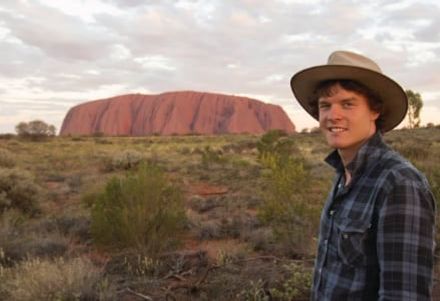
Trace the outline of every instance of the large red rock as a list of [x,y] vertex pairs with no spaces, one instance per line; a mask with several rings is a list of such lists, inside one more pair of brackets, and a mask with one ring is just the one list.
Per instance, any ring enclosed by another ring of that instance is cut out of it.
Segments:
[[70,109],[64,119],[60,133],[62,135],[74,134],[87,135],[98,133],[115,136],[121,135],[138,136],[152,134],[170,135],[177,134],[206,134],[247,133],[260,134],[272,129],[280,129],[290,133],[295,132],[295,127],[281,107],[245,97],[231,96],[219,94],[183,91],[185,92],[172,92],[155,95],[132,94],[88,102],[76,106]]

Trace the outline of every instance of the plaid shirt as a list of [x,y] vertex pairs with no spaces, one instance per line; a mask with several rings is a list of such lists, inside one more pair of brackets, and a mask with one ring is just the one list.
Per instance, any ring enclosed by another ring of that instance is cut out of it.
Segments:
[[434,245],[435,203],[426,178],[406,160],[386,146],[380,133],[376,134],[360,148],[355,158],[347,167],[353,177],[348,187],[344,185],[344,168],[336,150],[326,158],[326,162],[333,166],[337,172],[333,187],[322,212],[318,253],[316,260],[312,296],[312,300],[326,301],[359,300],[431,300],[433,277]]

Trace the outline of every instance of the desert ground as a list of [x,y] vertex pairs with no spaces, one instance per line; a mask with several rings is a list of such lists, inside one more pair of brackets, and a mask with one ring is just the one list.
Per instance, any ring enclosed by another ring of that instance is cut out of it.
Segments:
[[[330,150],[319,133],[302,133],[287,135],[274,131],[262,136],[257,135],[108,137],[97,135],[90,137],[75,136],[55,137],[34,141],[4,134],[0,140],[0,300],[308,300],[320,212],[332,180],[333,170],[322,161]],[[394,130],[384,136],[386,141],[426,174],[436,197],[440,202],[440,126],[427,128]],[[434,300],[440,300],[437,268]]]

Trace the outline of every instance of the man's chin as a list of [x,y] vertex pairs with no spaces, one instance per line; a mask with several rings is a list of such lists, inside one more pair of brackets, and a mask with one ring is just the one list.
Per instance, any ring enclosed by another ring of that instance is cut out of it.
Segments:
[[331,148],[340,149],[346,147],[345,143],[336,140],[331,138],[327,138],[327,143]]

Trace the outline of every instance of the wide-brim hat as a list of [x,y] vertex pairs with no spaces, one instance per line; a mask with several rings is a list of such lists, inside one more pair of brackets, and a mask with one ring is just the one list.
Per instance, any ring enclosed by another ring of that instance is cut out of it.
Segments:
[[375,62],[368,58],[359,54],[347,51],[335,51],[329,56],[327,64],[316,66],[302,70],[293,75],[290,82],[293,93],[300,104],[313,118],[317,119],[319,118],[312,113],[317,110],[311,107],[310,102],[316,88],[321,82],[329,80],[352,80],[360,83],[369,88],[379,95],[383,102],[383,108],[381,113],[381,117],[383,121],[381,131],[385,132],[389,131],[398,125],[405,117],[408,107],[408,100],[405,92],[399,84],[389,77],[383,74],[380,68]]

